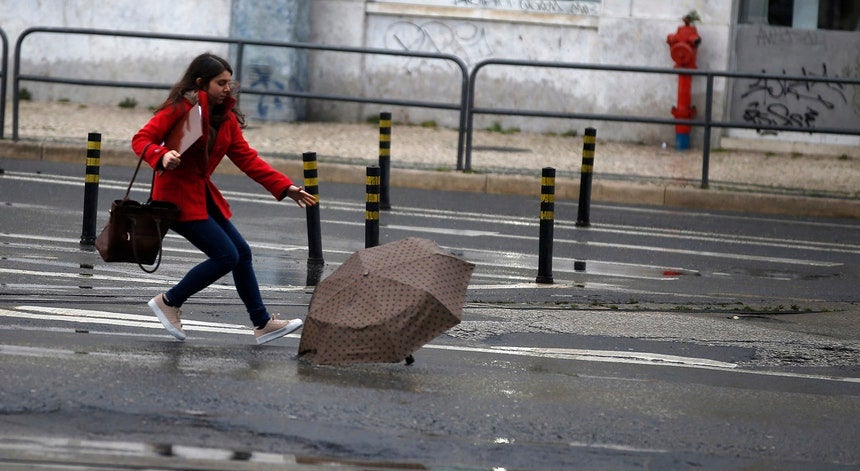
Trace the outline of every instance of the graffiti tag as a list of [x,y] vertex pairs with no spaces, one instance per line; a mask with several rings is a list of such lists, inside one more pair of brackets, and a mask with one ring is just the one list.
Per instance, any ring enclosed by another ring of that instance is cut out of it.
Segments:
[[[457,56],[464,60],[467,64],[472,64],[493,55],[492,49],[487,41],[485,29],[469,23],[458,23],[451,25],[437,21],[430,21],[419,24],[411,21],[401,21],[390,24],[385,35],[385,47],[412,52],[420,52],[440,54],[449,54]],[[413,69],[418,66],[412,65],[409,69]],[[416,59],[412,62],[421,60]]]
[[[766,78],[759,78],[750,82],[740,97],[744,104],[743,120],[756,124],[808,128],[814,127],[815,121],[822,113],[832,111],[840,106],[848,104],[843,84],[798,79]],[[822,63],[821,73],[814,72],[803,67],[800,75],[804,77],[815,77],[828,78],[827,65]],[[784,69],[782,75],[788,75]],[[761,73],[768,73],[765,69]]]
[[[263,64],[252,64],[249,68],[249,72],[252,79],[250,84],[250,88],[255,89],[261,89],[267,91],[273,90],[281,92],[286,89],[285,85],[281,82],[273,79],[274,69],[272,66]],[[257,112],[259,117],[263,118],[268,117],[270,106],[274,106],[278,110],[283,109],[284,104],[279,96],[273,96],[261,95],[257,102]]]
[[600,1],[590,0],[453,0],[455,6],[460,6],[477,8],[498,9],[504,9],[548,13],[570,14],[575,15],[599,15],[599,9]]

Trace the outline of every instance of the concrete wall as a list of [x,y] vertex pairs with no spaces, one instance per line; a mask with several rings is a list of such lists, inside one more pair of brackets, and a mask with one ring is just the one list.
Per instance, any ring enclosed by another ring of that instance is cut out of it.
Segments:
[[[248,40],[282,42],[307,42],[310,29],[310,2],[303,0],[256,0],[252,2],[232,2],[230,36]],[[242,88],[276,92],[297,91],[306,91],[308,87],[307,62],[308,52],[304,49],[275,47],[249,46],[243,50],[243,67]],[[302,120],[305,116],[305,100],[295,98],[249,94],[241,99],[242,109],[248,118],[282,121]]]
[[[406,3],[353,0],[314,0],[311,42],[451,54],[461,57],[470,67],[484,59],[499,58],[529,61],[573,62],[672,68],[666,37],[682,24],[680,18],[690,10],[697,9],[703,21],[697,26],[704,41],[699,53],[699,68],[727,69],[733,0],[604,0],[596,5],[597,15],[552,14],[481,7],[494,2],[449,2],[460,6],[440,6],[441,2],[429,0]],[[677,76],[495,66],[480,71],[476,95],[476,106],[556,112],[613,113],[671,118],[670,110],[676,101]],[[452,102],[458,99],[459,77],[455,68],[438,61],[369,56],[345,61],[311,60],[311,83],[313,89],[359,91],[369,96]],[[674,141],[673,126],[571,121],[562,119],[477,115],[474,125],[478,128],[494,125],[525,130],[563,132],[595,125],[606,139],[649,142]],[[374,116],[380,105],[314,104],[307,110],[312,118],[349,120]],[[447,127],[457,127],[457,114],[446,111],[389,107],[397,120],[415,122],[432,120]],[[704,110],[704,83],[694,83],[694,104]],[[716,84],[717,114],[721,116],[725,95],[725,83]]]
[[[736,70],[749,72],[816,77],[860,77],[860,32],[803,30],[755,24],[738,26],[735,47]],[[824,127],[860,129],[860,88],[841,84],[787,80],[739,79],[732,84],[731,120],[760,124],[796,127],[800,131],[813,127]],[[778,140],[793,140],[847,144],[860,144],[860,137],[816,135],[782,132],[758,136],[753,130],[730,130],[730,136]]]
[[[0,0],[0,24],[9,38],[10,74],[15,43],[25,29],[36,26],[72,27],[229,37],[231,0],[208,0],[204,2],[165,0],[113,0],[107,4],[81,0]],[[29,35],[22,45],[22,73],[55,75],[62,70],[62,75],[86,79],[116,80],[171,84],[178,80],[191,58],[202,52],[209,51],[227,56],[227,46],[211,43],[192,43],[46,34]],[[117,104],[127,97],[133,97],[144,107],[159,104],[164,98],[165,92],[68,85],[46,85],[30,82],[21,85],[32,93],[35,100],[54,101],[66,99],[84,103]]]

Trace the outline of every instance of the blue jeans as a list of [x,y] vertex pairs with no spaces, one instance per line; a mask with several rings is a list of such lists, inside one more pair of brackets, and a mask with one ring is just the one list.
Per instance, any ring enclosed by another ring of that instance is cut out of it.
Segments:
[[171,228],[204,253],[208,259],[192,268],[179,283],[169,290],[166,295],[171,304],[177,307],[181,306],[188,298],[207,287],[232,270],[235,287],[249,314],[251,320],[255,327],[262,327],[269,321],[270,317],[261,297],[258,284],[252,264],[252,255],[250,247],[232,223],[221,215],[218,210],[210,206],[208,219],[199,221],[177,222]]

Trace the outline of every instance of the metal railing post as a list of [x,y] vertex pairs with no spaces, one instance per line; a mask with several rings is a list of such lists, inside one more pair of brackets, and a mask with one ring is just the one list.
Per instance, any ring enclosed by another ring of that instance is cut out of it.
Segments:
[[0,27],[0,41],[2,41],[2,65],[0,65],[0,140],[4,137],[5,122],[6,102],[7,79],[8,75],[8,39],[4,30]]
[[712,112],[713,90],[713,75],[709,74],[706,77],[706,92],[705,115],[705,120],[703,136],[703,150],[702,173],[701,188],[708,188],[709,184],[709,166],[710,146],[711,132]]

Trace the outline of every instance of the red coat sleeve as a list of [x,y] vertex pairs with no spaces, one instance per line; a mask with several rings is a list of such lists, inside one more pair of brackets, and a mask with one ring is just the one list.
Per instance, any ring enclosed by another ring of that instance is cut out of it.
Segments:
[[153,168],[158,168],[161,163],[161,159],[164,153],[170,150],[162,145],[165,137],[173,126],[187,111],[188,106],[180,107],[169,106],[157,112],[133,137],[131,143],[134,154],[140,156],[145,149],[146,155],[142,156],[147,163]]
[[262,186],[278,200],[282,200],[286,195],[287,190],[293,183],[289,177],[275,169],[267,162],[259,156],[256,150],[251,147],[245,139],[237,120],[231,118],[222,126],[229,126],[228,132],[233,135],[227,152],[228,158],[241,170],[247,175]]

